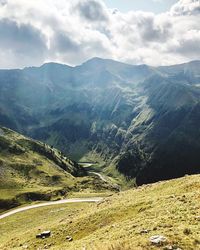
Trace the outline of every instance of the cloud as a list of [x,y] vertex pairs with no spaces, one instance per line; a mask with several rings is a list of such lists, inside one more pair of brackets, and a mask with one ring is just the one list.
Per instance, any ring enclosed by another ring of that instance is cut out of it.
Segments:
[[[18,60],[22,63],[27,63],[31,59],[36,64],[40,58],[45,58],[45,54],[47,50],[46,44],[46,40],[45,36],[41,32],[41,31],[29,24],[18,24],[14,21],[7,19],[0,19],[0,35],[1,33],[0,45],[1,51],[3,51],[6,57],[0,57],[2,58],[1,62],[2,66],[11,64],[13,60]],[[10,61],[8,61],[7,53],[9,55],[13,55],[14,58]]]
[[167,40],[170,35],[172,31],[172,23],[166,19],[162,20],[163,19],[158,19],[154,14],[150,13],[139,13],[139,14],[136,19],[138,28],[138,32],[139,31],[144,42],[149,42],[153,41],[162,42]]
[[108,19],[108,15],[105,7],[102,2],[95,0],[81,0],[83,1],[79,1],[76,7],[79,12],[81,16],[90,21],[95,22],[107,21]]
[[173,51],[175,53],[186,56],[187,57],[192,57],[196,55],[200,55],[200,31],[192,30],[190,30],[183,35],[182,39],[178,40],[175,45],[174,43],[173,46],[169,47],[169,51]]
[[4,6],[5,5],[7,4],[7,0],[0,0],[0,5]]
[[180,0],[179,2],[174,5],[171,9],[171,13],[174,15],[200,15],[200,1],[198,0]]
[[69,51],[73,53],[74,52],[78,52],[79,50],[80,45],[76,41],[72,40],[72,38],[66,34],[64,33],[56,33],[54,39],[52,39],[52,44],[53,50],[61,52],[67,52]]
[[71,1],[65,0],[36,0],[32,1],[22,0],[0,0],[0,19],[0,55],[2,59],[0,63],[1,68],[10,67],[21,67],[35,65],[39,65],[47,61],[55,61],[73,65],[79,64],[88,59],[95,56],[114,59],[126,62],[139,64],[144,63],[154,65],[161,65],[178,63],[195,59],[199,59],[200,54],[199,45],[200,20],[199,9],[199,1],[191,0],[179,0],[167,13],[157,14],[139,11],[123,13],[118,10],[109,9],[101,0],[75,0]]

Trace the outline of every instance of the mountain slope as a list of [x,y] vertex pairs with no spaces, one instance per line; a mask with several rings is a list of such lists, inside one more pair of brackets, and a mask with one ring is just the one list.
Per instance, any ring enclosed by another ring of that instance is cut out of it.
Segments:
[[67,195],[71,192],[74,191],[86,190],[96,192],[110,187],[93,176],[89,177],[85,169],[80,166],[75,162],[66,157],[64,154],[54,148],[42,143],[23,136],[11,130],[1,126],[0,131],[0,209],[6,209],[22,204],[20,203],[42,200],[47,200],[61,198]]
[[79,66],[73,67],[51,63],[46,64],[38,68],[34,67],[21,70],[0,70],[0,124],[17,130],[22,133],[57,147],[75,160],[85,160],[100,161],[104,172],[110,175],[117,174],[116,170],[125,175],[128,179],[135,178],[138,184],[153,182],[159,180],[182,176],[186,174],[199,173],[199,166],[200,158],[198,152],[200,148],[199,120],[200,86],[200,62],[196,61],[180,65],[154,68],[146,65],[136,66],[98,58],[94,58]]
[[[89,204],[63,205],[52,207],[41,208],[20,213],[4,219],[0,225],[1,237],[0,247],[2,250],[13,249],[47,249],[53,249],[58,250],[63,249],[76,250],[85,248],[89,250],[105,249],[108,250],[116,249],[123,250],[179,249],[196,250],[200,249],[200,237],[199,233],[200,213],[199,201],[200,195],[200,175],[195,175],[148,185],[114,195],[97,204]],[[160,235],[166,238],[165,242],[157,246],[150,242],[150,236]],[[43,240],[35,238],[35,235],[45,230],[51,230],[52,236]],[[73,237],[73,241],[68,241],[67,236]],[[30,220],[33,216],[36,220]]]

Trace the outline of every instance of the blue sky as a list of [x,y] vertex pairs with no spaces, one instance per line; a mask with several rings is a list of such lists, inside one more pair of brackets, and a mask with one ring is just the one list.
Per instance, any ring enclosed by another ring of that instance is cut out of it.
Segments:
[[159,13],[164,12],[170,9],[170,7],[175,3],[179,1],[175,0],[104,0],[104,1],[108,7],[112,8],[116,8],[121,11],[124,12],[131,11],[129,10],[137,11],[135,10],[150,11],[155,13]]

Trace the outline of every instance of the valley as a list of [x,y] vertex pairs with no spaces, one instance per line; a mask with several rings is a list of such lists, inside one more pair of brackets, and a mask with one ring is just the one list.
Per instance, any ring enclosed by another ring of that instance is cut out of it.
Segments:
[[122,0],[0,0],[0,250],[200,250],[200,0],[142,0],[136,1]]
[[98,162],[102,172],[124,185],[130,180],[138,185],[191,174],[199,173],[199,161],[200,137],[199,130],[195,129],[198,125],[199,117],[199,105],[200,96],[199,79],[200,61],[195,61],[179,65],[156,67],[145,65],[130,65],[107,59],[94,58],[80,65],[73,67],[55,63],[48,63],[38,67],[31,67],[20,70],[0,70],[0,125],[13,129],[34,139],[42,141],[59,149],[76,162],[83,161]]
[[62,199],[68,197],[79,196],[95,196],[95,193],[106,196],[110,192],[117,191],[117,188],[109,182],[105,182],[98,176],[91,175],[82,167],[77,163],[69,159],[62,153],[51,146],[31,139],[17,133],[2,126],[0,129],[0,181],[0,212],[23,204],[41,201],[48,201]]
[[[145,65],[130,65],[111,60],[94,58],[80,65],[73,67],[55,63],[48,63],[41,66],[12,70],[0,70],[0,232],[1,236],[0,249],[4,250],[41,249],[53,249],[57,250],[68,249],[101,250],[103,245],[104,250],[177,249],[188,250],[199,249],[199,208],[200,138],[199,122],[200,116],[200,94],[199,81],[200,61],[195,61],[179,65],[163,67],[153,67]],[[151,241],[151,237],[160,237],[165,240],[157,245]],[[48,234],[48,238],[41,239],[43,231]]]

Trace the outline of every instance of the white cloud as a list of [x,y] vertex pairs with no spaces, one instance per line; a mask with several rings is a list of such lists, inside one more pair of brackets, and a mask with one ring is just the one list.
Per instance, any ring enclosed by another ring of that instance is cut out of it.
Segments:
[[22,0],[0,0],[0,55],[2,59],[0,63],[0,67],[21,67],[33,65],[39,65],[46,61],[56,61],[72,65],[81,63],[83,61],[95,56],[111,58],[131,63],[144,63],[155,65],[172,64],[195,59],[199,59],[200,55],[199,43],[200,27],[199,0],[181,0],[171,8],[168,13],[156,14],[144,12],[134,12],[132,11],[125,13],[108,9],[102,0],[75,0],[71,1],[65,0],[36,0],[32,1]]
[[[106,7],[102,2],[95,0],[83,0],[81,1],[80,1],[76,4],[75,9],[77,9],[80,15],[88,21],[95,22],[100,22],[107,21],[109,18],[109,14],[107,10],[106,11]],[[73,9],[72,10],[73,12]]]
[[180,0],[179,2],[174,5],[171,9],[171,13],[174,15],[191,15],[195,14],[200,15],[200,1],[198,0]]

